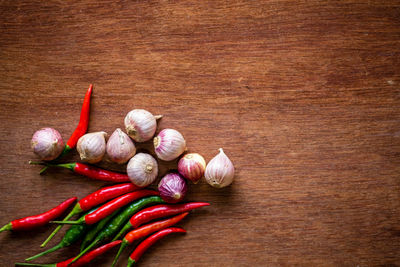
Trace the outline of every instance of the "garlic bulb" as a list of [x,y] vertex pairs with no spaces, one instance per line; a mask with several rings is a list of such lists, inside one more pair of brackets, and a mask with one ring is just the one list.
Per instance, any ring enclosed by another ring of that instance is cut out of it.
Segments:
[[62,138],[59,132],[52,128],[42,128],[34,133],[31,141],[31,145],[34,153],[38,156],[43,160],[48,161],[56,159],[62,152],[64,148],[64,143]]
[[89,133],[82,136],[78,141],[77,146],[77,150],[80,155],[81,160],[90,163],[96,163],[101,161],[105,153],[106,149],[106,143],[105,138],[108,134],[105,132],[95,132],[93,133]]
[[181,201],[185,197],[187,190],[187,186],[185,180],[177,173],[169,173],[163,177],[159,183],[158,188],[161,197],[165,202],[170,203],[175,203]]
[[176,130],[172,129],[164,129],[159,133],[157,137],[154,138],[153,143],[154,141],[155,152],[158,157],[159,158],[165,161],[170,161],[175,159],[179,156],[185,151],[186,147],[186,143],[181,133]]
[[208,164],[205,171],[205,179],[210,185],[214,187],[219,188],[225,187],[229,185],[233,182],[234,174],[234,167],[232,163],[228,157],[224,153],[222,148],[219,149],[219,154],[214,157]]
[[144,187],[149,185],[154,182],[157,177],[158,173],[158,166],[157,162],[151,155],[144,153],[139,153],[132,157],[127,166],[127,173],[131,181],[136,185],[140,187]]
[[136,148],[134,144],[127,134],[123,132],[120,128],[117,128],[110,137],[108,141],[107,140],[106,150],[108,157],[109,155],[110,160],[119,164],[121,164],[125,163],[132,157],[133,157],[136,152]]
[[139,142],[144,142],[150,140],[154,136],[156,129],[157,124],[156,119],[163,117],[159,115],[158,116],[154,116],[149,112],[143,109],[134,109],[127,114],[124,120],[125,125],[127,133],[134,141]]
[[187,154],[179,160],[178,165],[178,170],[181,175],[187,179],[192,181],[193,183],[197,183],[203,176],[205,171],[206,165],[206,163],[204,159],[200,154],[196,153],[190,153],[188,154]]

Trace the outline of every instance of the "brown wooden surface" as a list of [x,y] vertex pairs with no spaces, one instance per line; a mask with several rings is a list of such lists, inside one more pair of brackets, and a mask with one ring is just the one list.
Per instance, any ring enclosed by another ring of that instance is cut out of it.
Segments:
[[[141,266],[353,266],[400,265],[400,5],[398,1],[274,1],[0,1],[0,14],[0,223],[6,223],[12,219],[42,212],[73,195],[82,197],[103,185],[65,171],[53,170],[42,176],[38,175],[39,168],[26,163],[35,158],[30,148],[31,135],[39,128],[48,126],[58,129],[66,141],[77,124],[83,95],[90,82],[95,84],[89,131],[103,130],[111,134],[114,129],[123,126],[123,118],[130,109],[144,108],[156,114],[165,114],[158,128],[176,128],[184,134],[190,150],[203,154],[208,162],[222,146],[237,168],[233,186],[220,190],[213,189],[204,182],[191,186],[187,200],[209,201],[213,206],[193,212],[181,225],[188,230],[187,236],[170,236],[152,248],[141,260]],[[0,266],[9,266],[41,251],[39,245],[53,228],[45,227],[35,232],[21,233],[0,233]],[[42,258],[39,262],[50,263],[71,257],[78,252],[78,246],[72,246]],[[110,266],[114,251],[95,261],[92,266]],[[70,161],[79,159],[75,151],[64,160]],[[121,258],[118,266],[126,266],[127,252]],[[162,168],[162,173],[176,166],[172,163]],[[100,164],[113,169],[124,169],[111,164]],[[60,235],[51,244],[57,244]]]

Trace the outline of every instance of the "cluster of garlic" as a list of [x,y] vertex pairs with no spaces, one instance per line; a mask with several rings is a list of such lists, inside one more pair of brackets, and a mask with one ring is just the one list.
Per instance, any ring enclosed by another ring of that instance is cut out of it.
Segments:
[[[157,120],[163,116],[153,116],[150,112],[143,109],[134,109],[127,114],[124,121],[126,133],[119,128],[115,130],[106,142],[107,133],[102,131],[84,134],[78,141],[77,147],[81,160],[90,163],[99,163],[106,154],[111,161],[120,164],[127,163],[127,173],[133,183],[141,187],[148,186],[156,180],[158,173],[158,165],[156,159],[149,154],[143,153],[136,154],[135,142],[146,142],[153,138],[154,152],[160,160],[167,161],[175,160],[186,151],[186,142],[182,134],[174,129],[164,129],[154,138],[157,126]],[[203,157],[197,153],[188,153],[181,158],[178,163],[178,175],[172,175],[159,183],[160,194],[163,190],[169,194],[173,194],[175,199],[179,199],[186,190],[172,190],[173,185],[180,189],[185,183],[183,179],[179,180],[179,174],[196,184],[203,176],[211,186],[219,188],[227,186],[232,183],[234,175],[234,166],[220,147],[220,153],[207,164]],[[64,144],[60,134],[56,130],[49,128],[44,128],[35,133],[32,140],[32,146],[36,154],[44,160],[52,160],[58,157],[63,150]]]

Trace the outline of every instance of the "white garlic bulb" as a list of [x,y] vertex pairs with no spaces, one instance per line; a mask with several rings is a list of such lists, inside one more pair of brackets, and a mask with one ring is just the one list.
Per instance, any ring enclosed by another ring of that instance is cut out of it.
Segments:
[[48,161],[56,159],[62,152],[64,148],[64,143],[62,138],[59,132],[52,128],[42,128],[34,133],[31,141],[31,145],[35,154],[39,156],[43,160]]
[[232,163],[228,157],[227,157],[222,148],[219,149],[219,154],[212,158],[206,167],[205,174],[205,178],[207,182],[212,186],[218,188],[225,187],[229,185],[233,182],[234,174],[234,167]]
[[170,161],[175,159],[181,155],[185,151],[186,147],[186,143],[181,133],[176,130],[172,129],[163,129],[153,140],[156,155],[161,159],[165,161]]
[[151,155],[144,153],[138,153],[133,157],[129,160],[127,167],[127,173],[131,181],[136,185],[140,187],[144,187],[149,185],[154,182],[157,177],[158,173],[158,166],[157,162]]
[[134,144],[127,134],[123,132],[120,128],[117,128],[110,137],[107,142],[106,149],[107,154],[111,161],[121,164],[126,163],[130,158],[134,156],[136,152],[136,148]]
[[83,135],[78,141],[77,146],[77,150],[80,155],[81,160],[90,163],[96,163],[101,161],[105,153],[106,149],[106,143],[105,138],[107,135],[107,133],[102,131],[103,132],[98,132],[90,133]]
[[127,114],[124,120],[125,125],[127,134],[136,142],[144,142],[150,140],[154,136],[156,129],[157,124],[156,119],[163,117],[160,115],[154,116],[149,112],[143,109],[134,109]]

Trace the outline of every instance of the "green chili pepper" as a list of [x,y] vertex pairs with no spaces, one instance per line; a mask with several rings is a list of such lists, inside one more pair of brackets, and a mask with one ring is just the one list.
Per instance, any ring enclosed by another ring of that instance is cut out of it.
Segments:
[[161,197],[157,196],[149,196],[151,197],[146,197],[139,200],[129,205],[119,214],[110,221],[102,230],[92,242],[92,243],[85,248],[78,256],[76,256],[72,262],[74,262],[77,260],[88,251],[97,245],[98,245],[104,241],[112,238],[129,219],[131,216],[141,209],[146,206],[155,204],[164,203]]
[[[79,240],[84,234],[89,227],[88,225],[72,225],[66,232],[63,238],[60,242],[60,243],[53,247],[45,251],[33,256],[26,259],[26,261],[30,261],[37,258],[55,251],[61,248],[69,246]],[[97,208],[91,210],[82,216],[83,217],[88,214],[94,212]]]
[[83,251],[94,239],[97,235],[107,224],[110,220],[114,218],[114,216],[120,212],[122,210],[120,209],[119,209],[113,213],[109,216],[97,223],[86,233],[85,237],[82,242],[81,247],[81,251]]

